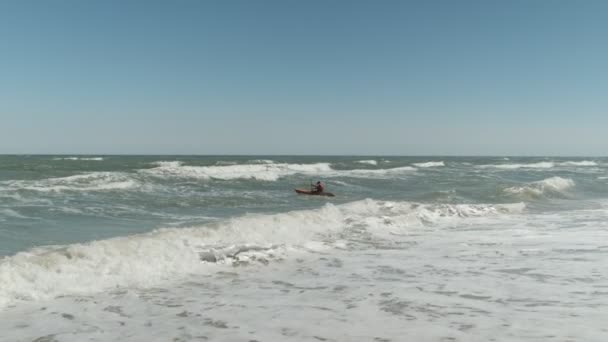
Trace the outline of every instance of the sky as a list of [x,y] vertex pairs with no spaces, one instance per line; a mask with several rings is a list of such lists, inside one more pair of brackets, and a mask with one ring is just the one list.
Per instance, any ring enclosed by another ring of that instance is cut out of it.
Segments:
[[0,154],[235,154],[460,155],[608,155],[608,1],[519,0],[501,1],[403,0],[355,1],[230,0],[168,1],[0,0]]

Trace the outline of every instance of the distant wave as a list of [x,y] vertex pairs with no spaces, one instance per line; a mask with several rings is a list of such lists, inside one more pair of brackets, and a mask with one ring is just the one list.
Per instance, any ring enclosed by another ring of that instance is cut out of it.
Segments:
[[56,157],[58,158],[53,158],[53,160],[61,160],[80,161],[102,161],[105,159],[101,157]]
[[335,176],[339,176],[359,178],[379,178],[395,176],[395,175],[402,174],[417,170],[416,168],[408,166],[399,167],[386,169],[363,169],[345,170],[335,171],[329,175]]
[[551,162],[537,162],[539,163],[519,164],[497,164],[481,165],[478,167],[485,168],[510,169],[531,168],[547,169],[555,167],[555,163]]
[[599,165],[595,162],[593,161],[565,161],[567,162],[560,163],[560,165],[573,166],[595,166]]
[[91,172],[93,173],[80,174],[71,176],[36,180],[13,180],[0,182],[0,190],[25,190],[43,192],[83,191],[102,191],[128,189],[137,187],[142,184],[128,175],[130,174],[115,172]]
[[0,181],[0,191],[3,197],[15,197],[19,191],[32,191],[49,193],[60,192],[109,191],[131,190],[146,191],[154,188],[154,182],[149,177],[154,177],[162,179],[177,178],[204,180],[233,180],[237,179],[265,181],[276,181],[283,177],[299,174],[307,177],[324,178],[339,177],[374,178],[393,177],[400,174],[417,170],[409,166],[387,169],[370,169],[336,170],[331,167],[329,163],[301,164],[274,163],[201,166],[188,166],[179,161],[160,161],[153,164],[157,166],[149,169],[140,169],[137,173],[119,172],[91,172],[63,177],[29,180],[14,180]]
[[3,221],[5,216],[6,217],[16,218],[25,219],[29,219],[30,217],[25,216],[16,211],[12,209],[7,208],[3,208],[1,209],[0,210],[0,221]]
[[481,165],[478,167],[485,168],[510,169],[530,168],[531,169],[548,169],[553,168],[556,166],[582,166],[580,167],[589,166],[595,166],[599,165],[595,162],[586,160],[584,161],[576,161],[554,162],[555,161],[547,162],[528,163],[510,164],[497,164]]
[[445,166],[445,164],[443,161],[440,161],[436,162],[413,163],[414,166],[422,168],[437,167]]
[[235,161],[217,161],[215,164],[215,165],[222,166],[231,165],[235,165],[239,163]]
[[458,220],[480,219],[521,213],[525,207],[522,203],[499,205],[473,205],[469,204],[449,205],[435,205],[405,202],[387,202],[371,200],[364,200],[337,206],[329,204],[319,209],[295,211],[272,215],[248,215],[192,228],[165,228],[148,233],[72,245],[41,247],[0,259],[0,308],[19,300],[32,300],[53,298],[59,295],[92,293],[118,287],[148,287],[189,274],[203,274],[210,263],[228,264],[267,263],[277,258],[288,257],[290,252],[295,249],[301,252],[325,246],[339,232],[346,234],[355,227],[357,232],[365,228],[370,234],[390,237],[395,230],[405,232],[415,227],[451,225]]
[[207,179],[234,180],[232,179],[250,179],[266,181],[275,181],[282,177],[299,173],[306,174],[319,174],[328,172],[332,170],[329,163],[303,164],[290,164],[282,163],[260,164],[243,164],[231,165],[209,166],[187,166],[177,161],[155,162],[158,167],[139,171],[159,177],[179,177],[184,178]]
[[373,165],[375,166],[379,164],[378,163],[376,160],[361,160],[357,161],[357,163]]
[[355,177],[359,178],[372,177],[380,177],[389,176],[409,171],[414,171],[417,169],[409,166],[385,169],[368,169],[336,170],[332,168],[330,163],[298,164],[281,163],[261,164],[248,164],[226,165],[204,166],[189,166],[177,161],[160,161],[153,164],[158,167],[150,169],[140,170],[140,172],[163,178],[169,177],[190,178],[207,180],[212,179],[226,180],[243,179],[248,179],[264,181],[275,181],[283,177],[298,174],[310,176],[327,177]]
[[557,195],[560,196],[566,194],[567,191],[575,186],[575,182],[570,178],[552,177],[540,181],[534,182],[521,186],[517,186],[506,188],[504,191],[509,194],[519,196],[536,198],[544,196],[553,196]]
[[269,164],[276,163],[272,160],[264,159],[256,159],[248,161],[248,163],[259,164]]

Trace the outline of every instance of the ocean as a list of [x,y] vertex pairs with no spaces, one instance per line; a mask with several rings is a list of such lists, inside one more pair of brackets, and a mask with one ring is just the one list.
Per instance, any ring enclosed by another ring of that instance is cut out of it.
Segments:
[[[0,155],[0,341],[54,342],[107,341],[556,341],[607,341],[608,333],[608,158],[506,157],[286,156],[162,156]],[[320,179],[336,197],[297,195],[293,188],[306,188]]]

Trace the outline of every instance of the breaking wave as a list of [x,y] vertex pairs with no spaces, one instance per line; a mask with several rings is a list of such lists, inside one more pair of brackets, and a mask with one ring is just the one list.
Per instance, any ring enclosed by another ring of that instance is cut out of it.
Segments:
[[357,163],[364,164],[374,165],[374,166],[378,165],[378,162],[375,160],[360,160],[358,161],[357,162]]
[[273,160],[263,159],[256,159],[248,161],[248,163],[259,164],[273,164],[274,162]]
[[163,178],[169,177],[174,178],[190,178],[207,180],[214,179],[224,180],[247,179],[266,181],[275,181],[283,177],[298,174],[314,176],[335,177],[343,176],[348,177],[377,177],[388,176],[410,171],[415,171],[416,168],[408,166],[385,169],[370,169],[336,170],[332,168],[330,163],[299,164],[277,163],[253,164],[222,165],[208,166],[189,166],[177,161],[163,161],[154,163],[158,167],[150,169],[140,170],[140,172]]
[[64,177],[52,178],[37,180],[13,180],[0,182],[0,190],[7,190],[12,191],[25,190],[41,192],[87,191],[100,191],[121,190],[140,187],[142,184],[130,176],[126,173],[114,172],[94,172],[90,173],[75,175]]
[[53,158],[53,160],[61,160],[80,161],[102,161],[105,159],[101,157],[56,157],[58,158]]
[[537,162],[539,163],[517,164],[497,164],[481,165],[478,167],[485,168],[508,169],[532,168],[545,169],[549,169],[554,167],[556,163],[550,162]]
[[578,161],[552,162],[547,161],[543,162],[532,163],[504,164],[498,164],[480,165],[479,167],[483,168],[510,169],[550,169],[556,166],[599,166],[595,161],[583,160],[585,161]]
[[238,179],[250,179],[266,181],[275,181],[282,177],[295,174],[318,174],[332,171],[329,163],[303,164],[268,163],[210,166],[187,166],[178,161],[162,162],[155,162],[158,167],[139,171],[159,177],[175,177],[182,178],[231,180]]
[[413,163],[414,166],[422,168],[437,167],[445,166],[445,164],[443,161],[440,161],[436,162]]
[[303,252],[316,249],[336,248],[344,245],[344,239],[352,238],[359,243],[362,237],[358,235],[362,230],[381,237],[396,231],[406,232],[411,229],[454,224],[460,220],[479,219],[521,213],[525,207],[523,203],[500,205],[443,204],[437,205],[406,202],[387,202],[368,199],[336,206],[329,203],[320,209],[295,211],[271,215],[248,215],[192,228],[171,228],[161,229],[148,233],[72,245],[39,247],[0,260],[0,307],[21,300],[49,299],[59,295],[92,293],[118,287],[149,287],[164,281],[191,274],[202,274],[208,271],[211,263],[227,264],[268,263],[277,258],[287,258],[292,250]]
[[334,176],[342,176],[358,178],[376,177],[379,178],[401,174],[417,170],[416,168],[408,166],[399,167],[386,169],[364,169],[346,170],[334,171],[327,175]]
[[205,180],[232,180],[237,179],[267,181],[276,181],[283,177],[297,174],[310,176],[331,177],[376,178],[389,177],[402,173],[417,170],[408,166],[389,169],[371,169],[337,170],[332,169],[329,163],[303,164],[270,163],[204,166],[188,166],[178,161],[162,161],[153,163],[156,167],[149,169],[141,169],[136,172],[92,172],[62,177],[28,180],[12,180],[0,181],[0,193],[9,194],[14,197],[21,191],[31,191],[48,193],[133,190],[146,191],[154,188],[155,184],[149,177],[164,179],[169,178],[177,178]]
[[553,177],[521,186],[511,187],[504,189],[505,192],[512,195],[535,198],[546,196],[562,196],[567,194],[567,191],[575,186],[575,182],[570,178]]
[[559,164],[561,165],[572,166],[595,166],[599,165],[595,162],[593,161],[569,161],[565,162]]

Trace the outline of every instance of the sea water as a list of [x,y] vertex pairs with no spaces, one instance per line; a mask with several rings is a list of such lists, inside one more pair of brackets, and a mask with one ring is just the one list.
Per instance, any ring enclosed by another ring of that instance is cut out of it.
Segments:
[[[608,341],[608,158],[437,157],[167,156],[65,156],[0,156],[0,341],[493,341]],[[336,197],[296,195],[293,188],[306,188],[320,179]]]

